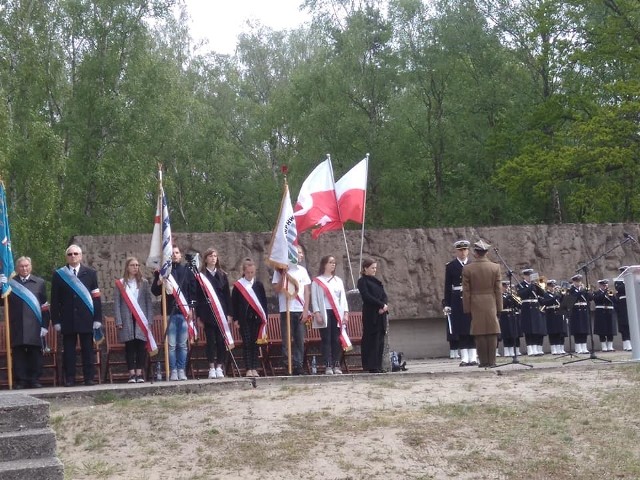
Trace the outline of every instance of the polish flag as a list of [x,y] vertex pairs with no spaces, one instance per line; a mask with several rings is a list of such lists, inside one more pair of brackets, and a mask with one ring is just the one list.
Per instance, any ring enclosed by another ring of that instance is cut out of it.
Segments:
[[338,200],[340,218],[343,223],[349,220],[362,224],[364,221],[364,216],[366,196],[366,191],[368,168],[368,158],[365,158],[357,164],[350,170],[339,180],[335,183],[336,196]]
[[[331,228],[329,229],[340,228],[340,220],[335,192],[330,159],[327,159],[316,167],[302,184],[294,210],[294,214],[298,233],[300,233],[314,227],[321,227],[338,222],[338,227]],[[313,238],[317,238],[316,229],[313,233]]]

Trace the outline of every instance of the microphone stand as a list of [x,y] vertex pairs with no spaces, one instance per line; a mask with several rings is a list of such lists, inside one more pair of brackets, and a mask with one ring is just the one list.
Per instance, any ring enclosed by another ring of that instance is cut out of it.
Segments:
[[[520,346],[520,337],[518,336],[519,332],[516,331],[516,341],[514,347],[514,354],[510,362],[502,363],[488,368],[500,368],[504,366],[515,364],[520,365],[531,368],[533,368],[533,365],[525,363],[519,361],[518,355]],[[512,278],[514,273],[504,259],[500,254],[498,248],[494,246],[494,250],[498,258],[507,271],[507,276],[509,280],[509,294],[512,295]],[[516,317],[514,312],[514,322]]]
[[[583,264],[576,272],[577,273],[582,271],[585,279],[585,287],[588,291],[590,287],[588,275],[589,267],[595,263],[598,260],[617,248],[635,239],[629,235],[625,233],[625,239],[593,259]],[[581,362],[587,360],[597,360],[610,363],[611,360],[598,357],[595,353],[595,348],[593,336],[593,326],[591,318],[591,309],[587,307],[587,312],[589,328],[589,334],[591,341],[591,349],[589,357],[563,363],[563,365],[568,364]]]

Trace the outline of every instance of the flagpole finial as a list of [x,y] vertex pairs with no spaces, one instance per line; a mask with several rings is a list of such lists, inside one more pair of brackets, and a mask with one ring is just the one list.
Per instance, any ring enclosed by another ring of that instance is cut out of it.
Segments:
[[368,153],[366,153],[366,158],[369,159],[370,154]]
[[287,181],[288,167],[286,164],[282,164],[280,168],[281,172],[284,177],[285,183],[286,185]]
[[331,160],[331,156],[328,152],[326,155],[326,158],[327,160]]

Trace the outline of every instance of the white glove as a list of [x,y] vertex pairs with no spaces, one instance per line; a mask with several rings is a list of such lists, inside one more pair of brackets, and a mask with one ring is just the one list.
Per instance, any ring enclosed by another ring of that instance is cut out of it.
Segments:
[[41,328],[40,332],[40,336],[43,337],[47,335],[48,331],[46,328]]
[[7,276],[3,274],[0,274],[0,284],[6,284],[8,281]]
[[54,324],[54,328],[56,332],[60,332],[61,330],[61,325],[59,324]]
[[101,322],[94,321],[93,323],[93,327],[94,331],[96,329],[100,329],[102,325]]
[[443,312],[446,316],[447,315],[451,314],[451,307],[447,306],[445,306],[443,310]]

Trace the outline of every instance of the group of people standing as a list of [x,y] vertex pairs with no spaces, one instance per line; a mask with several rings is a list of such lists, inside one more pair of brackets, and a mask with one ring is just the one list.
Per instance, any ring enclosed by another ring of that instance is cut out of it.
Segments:
[[[168,322],[165,334],[169,352],[169,381],[187,380],[186,369],[189,340],[195,340],[198,322],[203,327],[209,368],[208,378],[224,378],[228,352],[232,346],[231,324],[239,327],[242,336],[246,377],[257,377],[259,344],[264,337],[268,315],[267,296],[264,286],[256,277],[256,264],[249,258],[242,260],[242,277],[231,286],[226,272],[222,269],[217,250],[211,247],[204,252],[202,265],[199,269],[194,262],[183,263],[180,247],[173,246],[171,273],[164,279],[157,270],[150,281],[143,277],[138,258],[128,257],[125,261],[123,276],[114,282],[114,318],[119,341],[124,343],[130,383],[143,383],[148,354],[158,349],[151,328],[154,316],[152,296],[165,296]],[[44,339],[51,325],[62,337],[64,386],[76,386],[76,348],[80,346],[82,365],[82,383],[93,386],[95,379],[94,337],[102,333],[102,306],[96,271],[82,263],[82,249],[77,245],[70,245],[66,251],[67,264],[54,271],[51,284],[51,304],[47,300],[45,280],[32,274],[31,258],[21,256],[16,262],[17,275],[13,279],[0,278],[0,282],[8,282],[12,288],[9,300],[12,353],[16,388],[40,388]],[[348,335],[349,311],[344,283],[336,274],[336,260],[331,254],[322,258],[317,276],[312,279],[303,265],[304,255],[302,248],[298,246],[298,261],[274,272],[272,283],[278,297],[282,333],[287,332],[286,321],[290,321],[293,374],[306,374],[304,366],[304,340],[308,322],[320,331],[325,374],[341,374],[342,351],[350,345]],[[387,327],[387,296],[381,282],[375,278],[377,263],[366,258],[358,285],[363,301],[362,361],[365,371],[383,372],[382,355]],[[284,363],[288,363],[288,342],[283,342]]]
[[[499,354],[498,343],[502,339],[504,356],[515,356],[519,354],[520,338],[525,337],[526,355],[534,356],[544,355],[543,346],[544,337],[548,337],[551,353],[555,355],[565,354],[565,338],[573,336],[576,354],[588,354],[587,337],[592,334],[599,336],[602,351],[613,351],[613,339],[620,330],[624,350],[631,350],[629,326],[624,281],[614,280],[615,291],[609,289],[609,279],[598,280],[598,288],[591,290],[582,285],[583,275],[577,274],[571,278],[571,284],[564,288],[554,279],[546,280],[530,268],[522,269],[522,281],[512,284],[512,278],[501,280],[499,265],[489,262],[493,267],[483,266],[485,272],[484,285],[468,281],[479,264],[486,264],[486,251],[491,246],[481,241],[474,245],[475,261],[469,263],[468,254],[471,242],[460,240],[454,243],[456,258],[446,264],[443,306],[447,322],[447,337],[450,347],[450,358],[461,360],[460,366],[478,365],[485,367],[495,366],[495,356]],[[487,348],[481,336],[489,333],[493,355],[487,350],[478,363],[478,347]],[[472,300],[476,295],[475,314]],[[620,273],[628,267],[620,267]]]

